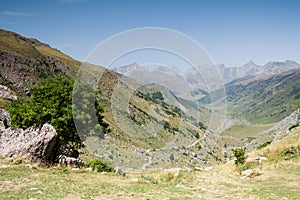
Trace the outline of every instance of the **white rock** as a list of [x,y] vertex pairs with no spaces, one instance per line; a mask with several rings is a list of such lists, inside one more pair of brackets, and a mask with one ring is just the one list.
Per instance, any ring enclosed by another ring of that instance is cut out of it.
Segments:
[[241,175],[244,177],[249,177],[253,172],[253,170],[251,169],[247,169],[249,170],[242,171]]
[[80,171],[80,168],[72,168],[71,171]]
[[211,166],[209,167],[204,168],[204,171],[210,171],[214,168]]
[[86,168],[85,171],[92,172],[93,170],[93,168],[89,167],[90,168]]

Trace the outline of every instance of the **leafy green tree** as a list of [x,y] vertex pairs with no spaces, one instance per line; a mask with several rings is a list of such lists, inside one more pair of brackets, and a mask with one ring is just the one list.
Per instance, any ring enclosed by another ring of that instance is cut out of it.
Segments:
[[104,122],[104,116],[100,114],[104,112],[105,104],[97,100],[97,96],[101,94],[100,91],[95,91],[92,85],[85,83],[78,83],[74,86],[73,93],[73,114],[76,125],[77,131],[80,131],[80,136],[84,138],[87,136],[98,136],[103,139],[103,134],[110,131],[107,123]]
[[[82,139],[79,135],[74,122],[74,116],[79,118],[79,115],[73,115],[73,110],[74,106],[72,103],[74,80],[65,76],[59,76],[53,79],[48,77],[38,85],[30,89],[31,98],[23,100],[16,101],[11,104],[9,110],[13,127],[27,128],[35,124],[40,124],[49,123],[54,127],[59,135],[59,141],[56,148],[56,156],[62,152],[67,148],[74,150],[76,150],[83,147]],[[81,95],[85,95],[90,98],[94,97],[93,101],[97,107],[95,114],[97,120],[103,121],[102,113],[103,111],[103,105],[101,105],[95,100],[95,96],[92,95],[93,90],[90,89],[86,92],[81,92]],[[89,110],[86,110],[80,113],[85,116],[80,118],[85,122],[91,118]],[[85,101],[85,96],[81,96],[82,101]],[[83,84],[81,87],[87,88]],[[90,106],[83,104],[91,109]],[[107,126],[104,122],[100,123]],[[100,126],[99,130],[101,129],[101,125],[97,125]],[[87,130],[87,136],[89,131]]]

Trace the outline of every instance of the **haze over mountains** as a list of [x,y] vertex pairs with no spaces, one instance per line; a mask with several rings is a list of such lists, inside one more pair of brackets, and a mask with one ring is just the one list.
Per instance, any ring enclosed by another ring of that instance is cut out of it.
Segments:
[[[294,61],[290,60],[284,61],[271,61],[262,66],[257,64],[252,61],[250,61],[243,65],[239,67],[229,67],[223,64],[219,64],[215,65],[218,69],[225,84],[237,79],[243,78],[244,77],[260,75],[262,76],[276,74],[290,70],[300,68],[300,64]],[[185,72],[181,72],[180,69],[170,66],[150,66],[146,67],[144,66],[140,66],[137,62],[129,65],[124,66],[116,67],[112,70],[122,74],[126,74],[130,76],[132,73],[136,73],[140,70],[145,72],[145,71],[153,73],[157,72],[156,76],[163,76],[158,74],[160,72],[168,76],[180,79],[194,80],[197,78],[203,79],[203,77],[192,77],[196,74],[200,75],[197,69],[193,68]],[[211,67],[209,66],[202,66],[205,67]]]
[[[223,64],[212,66],[200,66],[201,72],[199,69],[193,68],[185,72],[183,72],[176,68],[171,66],[155,65],[151,65],[143,66],[135,63],[125,66],[116,67],[112,70],[130,77],[142,83],[150,83],[150,82],[163,84],[173,91],[178,96],[191,100],[195,100],[199,99],[211,91],[220,88],[214,87],[214,82],[221,81],[225,85],[232,81],[256,76],[260,77],[277,74],[294,69],[300,68],[300,66],[297,62],[289,60],[282,62],[271,61],[263,66],[260,66],[251,61],[240,67],[228,67]],[[221,76],[209,72],[209,68],[217,68]],[[209,84],[213,88],[206,88]]]
[[264,75],[270,75],[279,73],[293,69],[298,68],[300,68],[300,65],[294,61],[288,60],[287,60],[283,62],[279,62],[271,61],[266,64],[262,66],[260,66],[256,64],[252,61],[249,62],[240,67],[227,67],[224,65],[217,65],[220,70],[220,72],[222,75],[224,82],[227,83],[233,80],[249,76],[254,76],[259,75],[263,76]]

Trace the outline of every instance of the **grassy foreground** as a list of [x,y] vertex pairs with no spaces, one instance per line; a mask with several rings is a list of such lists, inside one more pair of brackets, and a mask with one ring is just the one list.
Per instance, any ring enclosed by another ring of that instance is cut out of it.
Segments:
[[261,156],[267,156],[269,160],[253,168],[260,175],[253,178],[242,178],[236,170],[233,161],[220,165],[214,166],[211,171],[194,171],[180,170],[178,174],[175,170],[164,170],[148,172],[131,172],[123,176],[112,173],[106,173],[88,172],[84,170],[78,171],[73,171],[65,169],[52,168],[46,169],[35,167],[29,168],[24,165],[16,165],[2,164],[0,159],[0,199],[81,199],[108,199],[123,200],[132,199],[141,200],[152,199],[156,200],[208,199],[277,199],[283,200],[300,199],[300,151],[295,154],[289,154],[289,160],[280,153],[287,148],[300,145],[298,139],[300,135],[300,129],[290,134],[280,141],[272,144],[262,149],[254,151],[249,154],[250,157]]
[[283,199],[300,199],[300,166],[292,162],[285,162],[280,165],[275,166],[262,167],[261,171],[262,175],[254,178],[243,178],[236,172],[231,172],[232,163],[223,166],[219,166],[215,169],[208,172],[194,171],[180,171],[179,175],[175,177],[173,172],[162,171],[137,173],[128,173],[125,177],[109,173],[83,172],[68,172],[64,170],[52,169],[30,169],[23,166],[19,166],[4,168],[0,168],[0,199],[117,199],[179,199]]

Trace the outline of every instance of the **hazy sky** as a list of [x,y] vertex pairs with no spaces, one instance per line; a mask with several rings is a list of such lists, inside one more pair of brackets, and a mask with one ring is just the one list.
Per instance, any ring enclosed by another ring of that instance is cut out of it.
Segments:
[[0,0],[0,20],[1,28],[14,31],[27,37],[33,37],[58,49],[78,60],[83,60],[92,49],[98,44],[109,37],[122,31],[134,28],[145,27],[161,27],[173,29],[191,37],[204,47],[213,60],[217,63],[223,63],[229,66],[240,66],[251,60],[261,65],[271,60],[278,61],[289,59],[300,62],[300,0],[241,0],[237,1],[231,0],[144,0],[56,0],[49,1],[45,0],[31,0]]

